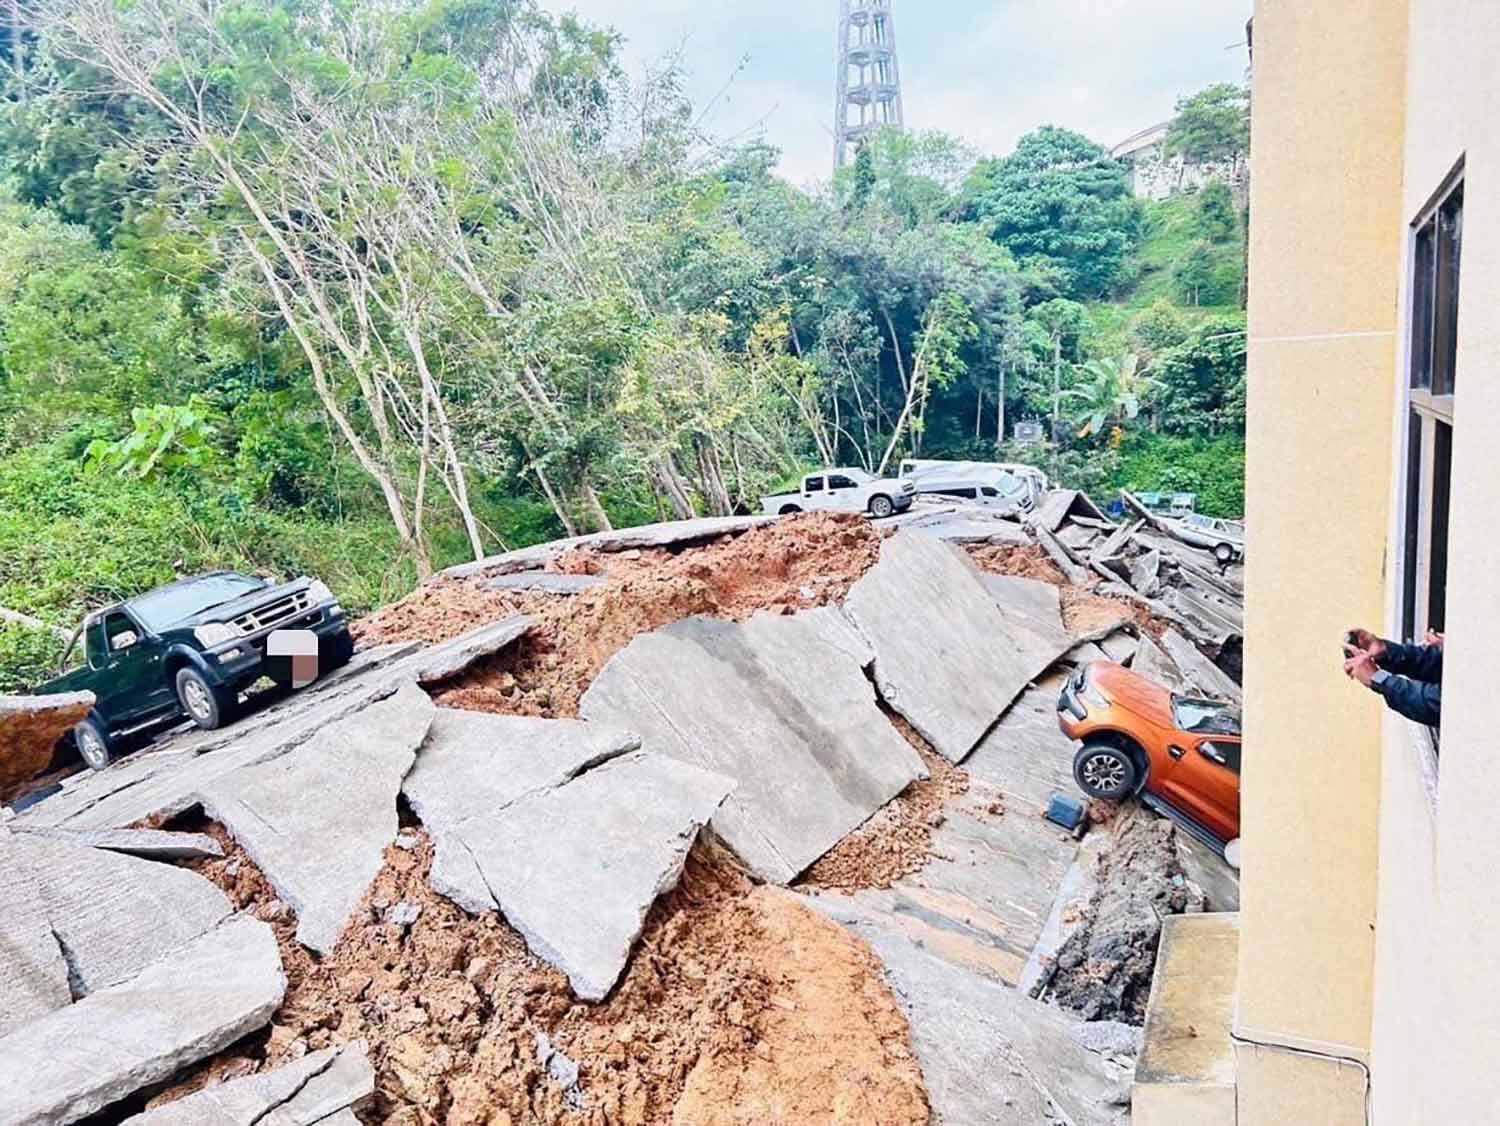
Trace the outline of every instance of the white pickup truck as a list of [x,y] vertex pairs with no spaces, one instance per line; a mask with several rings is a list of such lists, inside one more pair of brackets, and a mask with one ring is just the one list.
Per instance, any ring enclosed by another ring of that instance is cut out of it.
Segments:
[[916,485],[904,478],[877,479],[863,470],[852,468],[832,468],[804,477],[800,491],[769,496],[762,498],[763,510],[767,515],[786,515],[805,511],[826,510],[866,511],[878,519],[909,509],[916,495]]

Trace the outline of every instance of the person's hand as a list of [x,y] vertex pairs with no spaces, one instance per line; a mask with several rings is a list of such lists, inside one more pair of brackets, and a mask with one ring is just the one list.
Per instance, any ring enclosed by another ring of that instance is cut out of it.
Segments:
[[1366,650],[1345,661],[1344,670],[1348,676],[1366,687],[1370,687],[1372,681],[1379,669],[1374,655]]
[[1346,646],[1352,646],[1356,652],[1350,656],[1366,654],[1377,661],[1386,655],[1387,643],[1376,635],[1363,628],[1356,628],[1348,631],[1346,638]]
[[1423,641],[1426,645],[1443,649],[1445,640],[1445,634],[1438,631],[1428,630]]

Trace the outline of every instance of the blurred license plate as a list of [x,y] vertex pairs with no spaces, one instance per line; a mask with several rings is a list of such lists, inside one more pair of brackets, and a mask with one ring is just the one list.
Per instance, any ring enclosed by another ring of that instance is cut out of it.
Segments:
[[272,632],[267,639],[266,654],[269,673],[273,680],[297,688],[305,687],[317,680],[319,669],[319,647],[317,635],[309,630],[278,630]]

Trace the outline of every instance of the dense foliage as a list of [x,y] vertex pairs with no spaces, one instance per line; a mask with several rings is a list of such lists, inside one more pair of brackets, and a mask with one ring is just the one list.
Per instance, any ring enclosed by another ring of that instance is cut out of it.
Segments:
[[[1206,511],[1239,514],[1244,410],[1243,213],[1222,183],[1157,204],[1133,199],[1126,170],[1087,137],[1045,126],[993,160],[940,133],[877,134],[827,188],[801,190],[774,176],[778,153],[758,142],[726,147],[700,135],[674,71],[632,84],[618,71],[615,36],[514,0],[392,0],[356,5],[278,0],[60,0],[35,10],[0,119],[0,606],[69,627],[83,610],[206,566],[319,573],[356,609],[387,601],[436,568],[506,547],[624,522],[750,509],[773,484],[816,462],[888,467],[903,455],[1028,458],[1080,488],[1196,488]],[[1231,87],[1184,100],[1172,143],[1196,159],[1219,161],[1240,139],[1246,108]],[[0,691],[36,677],[57,639],[10,623],[0,630]],[[1005,440],[1019,419],[1052,419],[1053,442],[1020,448]]]

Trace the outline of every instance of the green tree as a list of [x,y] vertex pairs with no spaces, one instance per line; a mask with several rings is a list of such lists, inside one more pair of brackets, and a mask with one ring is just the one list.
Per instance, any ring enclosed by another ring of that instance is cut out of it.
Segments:
[[1088,323],[1085,307],[1076,302],[1061,298],[1055,298],[1033,307],[1027,314],[1027,320],[1044,330],[1044,338],[1051,355],[1052,385],[1050,398],[1051,414],[1055,436],[1062,414],[1063,387],[1062,382],[1064,347],[1070,340],[1076,342]]
[[1169,156],[1179,156],[1190,163],[1209,165],[1226,164],[1237,166],[1248,153],[1250,140],[1250,100],[1248,88],[1240,85],[1224,83],[1213,85],[1193,95],[1180,98],[1176,106],[1176,115],[1169,127],[1164,148]]
[[979,164],[966,187],[962,212],[966,218],[987,224],[998,242],[1007,247],[1022,265],[1039,265],[1055,271],[1065,296],[1098,297],[1108,294],[1121,275],[1125,260],[1140,235],[1140,208],[1131,194],[1126,166],[1110,157],[1105,149],[1077,133],[1048,125],[1025,136],[1011,155]]
[[1235,239],[1238,234],[1239,218],[1229,186],[1219,179],[1213,179],[1196,196],[1196,208],[1199,225],[1204,237],[1215,243],[1224,243]]

